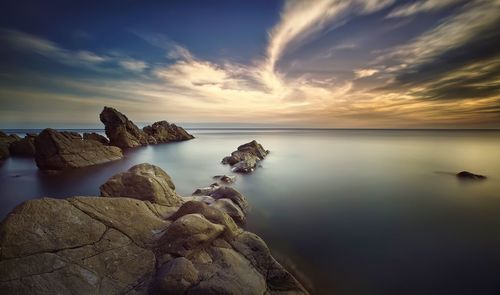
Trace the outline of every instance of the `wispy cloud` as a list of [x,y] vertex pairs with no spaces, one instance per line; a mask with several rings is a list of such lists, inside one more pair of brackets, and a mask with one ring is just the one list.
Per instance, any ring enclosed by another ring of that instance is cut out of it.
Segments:
[[414,15],[420,13],[432,11],[437,11],[452,5],[460,2],[464,2],[464,0],[423,0],[404,5],[397,7],[388,14],[387,18],[405,17]]

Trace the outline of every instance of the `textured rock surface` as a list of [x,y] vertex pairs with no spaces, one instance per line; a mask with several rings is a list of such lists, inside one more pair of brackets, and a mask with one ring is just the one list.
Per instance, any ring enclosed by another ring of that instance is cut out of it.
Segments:
[[160,121],[148,126],[144,127],[143,130],[147,135],[153,138],[156,143],[165,143],[173,141],[180,141],[187,140],[195,138],[181,127],[177,126],[174,124],[170,124],[166,121]]
[[109,140],[104,136],[94,132],[95,133],[83,133],[83,139],[88,140],[94,140],[99,142],[105,145],[109,145]]
[[14,142],[21,140],[22,139],[18,136],[14,134],[9,135],[1,131],[0,132],[0,160],[4,160],[10,156],[9,146]]
[[174,206],[179,206],[182,202],[181,198],[175,191],[175,186],[170,177],[165,171],[158,167],[153,165],[144,163],[134,166],[127,171],[113,176],[104,184],[100,188],[101,196],[106,197],[127,197],[150,201],[161,205]]
[[236,151],[232,152],[231,156],[224,157],[221,163],[232,165],[232,172],[245,173],[249,173],[253,171],[256,167],[258,162],[262,160],[266,157],[269,152],[264,149],[261,145],[254,140],[250,142],[242,145],[238,147]]
[[148,144],[148,136],[141,130],[130,120],[126,116],[115,109],[108,107],[104,107],[104,108],[100,115],[100,120],[105,126],[105,131],[111,145],[125,149],[126,148],[131,148]]
[[[161,205],[141,200],[128,198],[76,197],[65,199],[39,199],[27,201],[14,209],[0,225],[0,294],[253,294],[307,294],[301,284],[274,259],[265,243],[257,236],[238,227],[228,215],[211,204],[230,199],[198,196],[178,207]],[[225,191],[219,195],[229,196],[235,192]],[[212,192],[222,188],[214,186]],[[147,174],[153,179],[158,176]]]
[[59,170],[67,168],[73,168],[89,166],[103,163],[120,159],[123,157],[122,150],[116,147],[106,146],[97,141],[89,140],[83,140],[78,133],[70,132],[61,132],[51,129],[45,129],[35,138],[35,160],[37,165],[40,169],[53,170]]
[[217,175],[212,178],[215,179],[221,182],[221,183],[230,184],[235,182],[236,178],[236,176],[232,175]]
[[20,156],[31,157],[35,155],[35,138],[38,137],[34,134],[27,134],[24,138],[17,141],[12,142],[9,147],[10,154],[13,156]]

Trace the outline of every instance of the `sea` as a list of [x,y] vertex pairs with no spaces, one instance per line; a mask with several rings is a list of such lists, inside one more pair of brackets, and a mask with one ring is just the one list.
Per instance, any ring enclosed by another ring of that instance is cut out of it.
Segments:
[[[255,139],[271,152],[252,174],[238,175],[234,187],[246,195],[252,208],[246,229],[256,233],[267,242],[275,256],[287,260],[287,266],[293,264],[314,294],[454,294],[500,294],[500,130],[369,130],[325,129],[190,129],[196,138],[189,141],[147,146],[126,151],[124,159],[110,163],[53,174],[40,172],[31,158],[12,157],[0,164],[0,218],[4,218],[14,207],[26,200],[44,197],[95,196],[99,194],[99,186],[114,174],[124,171],[136,164],[147,162],[161,167],[171,176],[180,195],[190,195],[195,189],[214,183],[213,176],[232,173],[230,167],[221,164],[221,159],[242,144]],[[486,175],[485,181],[462,181],[454,175],[463,170]],[[40,130],[3,130],[21,134]],[[88,130],[72,130],[80,133]],[[100,133],[104,130],[90,130]]]

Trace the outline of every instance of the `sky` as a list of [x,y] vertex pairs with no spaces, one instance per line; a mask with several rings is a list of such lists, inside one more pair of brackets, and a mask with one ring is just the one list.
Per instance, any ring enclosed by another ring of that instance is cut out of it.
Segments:
[[102,127],[97,116],[105,105],[115,107],[138,124],[163,120],[191,127],[253,127],[358,128],[500,128],[500,0],[426,0],[406,1],[384,0],[295,0],[286,1],[258,0],[247,1],[225,0],[140,1],[136,0],[104,1],[35,1],[18,0],[0,2],[0,128],[75,128]]

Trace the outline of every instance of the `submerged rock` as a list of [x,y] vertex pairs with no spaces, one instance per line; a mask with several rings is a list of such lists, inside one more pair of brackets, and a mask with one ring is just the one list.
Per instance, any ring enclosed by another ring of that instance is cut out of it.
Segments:
[[170,124],[166,121],[160,121],[148,126],[144,127],[143,130],[149,137],[153,138],[154,143],[165,143],[173,141],[180,141],[187,140],[195,138],[181,127],[177,126],[174,124]]
[[17,141],[12,142],[9,147],[10,154],[14,156],[18,156],[33,157],[35,154],[35,138],[38,136],[35,134],[27,134],[24,138]]
[[109,145],[109,140],[104,136],[94,132],[92,133],[83,133],[83,139],[88,140],[94,140],[99,142],[105,145]]
[[182,202],[181,198],[175,191],[175,186],[167,173],[159,167],[146,163],[132,166],[127,172],[120,173],[113,176],[104,184],[100,188],[100,194],[104,197],[127,197],[150,201],[161,205],[172,206],[179,206]]
[[[193,200],[185,203],[181,207],[166,206],[131,198],[74,197],[67,199],[36,199],[25,202],[14,209],[0,225],[0,291],[4,294],[176,294],[308,294],[301,284],[273,258],[264,241],[257,236],[238,227],[224,211],[203,202]],[[157,173],[142,173],[141,182],[154,182],[158,180]],[[219,192],[215,197],[230,196],[229,191]],[[137,165],[148,171],[155,166]],[[143,198],[138,194],[133,194],[133,198]],[[231,199],[219,198],[215,202]],[[214,192],[222,187],[214,187]]]
[[141,130],[130,120],[126,116],[115,109],[110,107],[104,107],[104,108],[100,115],[100,120],[105,126],[105,130],[106,134],[109,139],[109,144],[115,146],[122,148],[122,149],[131,148],[148,144],[148,136]]
[[258,162],[262,160],[266,157],[269,152],[264,149],[261,145],[254,140],[250,142],[242,145],[238,147],[236,151],[232,152],[231,156],[224,157],[221,163],[232,165],[232,171],[240,173],[249,173],[253,171],[256,167]]
[[45,129],[35,138],[35,160],[39,169],[48,170],[61,170],[67,168],[75,168],[89,166],[103,163],[120,159],[123,157],[121,149],[116,147],[106,146],[94,140],[83,140],[81,136],[77,133],[71,132],[61,132],[51,129]]
[[461,179],[474,180],[485,180],[487,177],[483,175],[475,174],[467,171],[464,171],[457,173],[456,176]]

